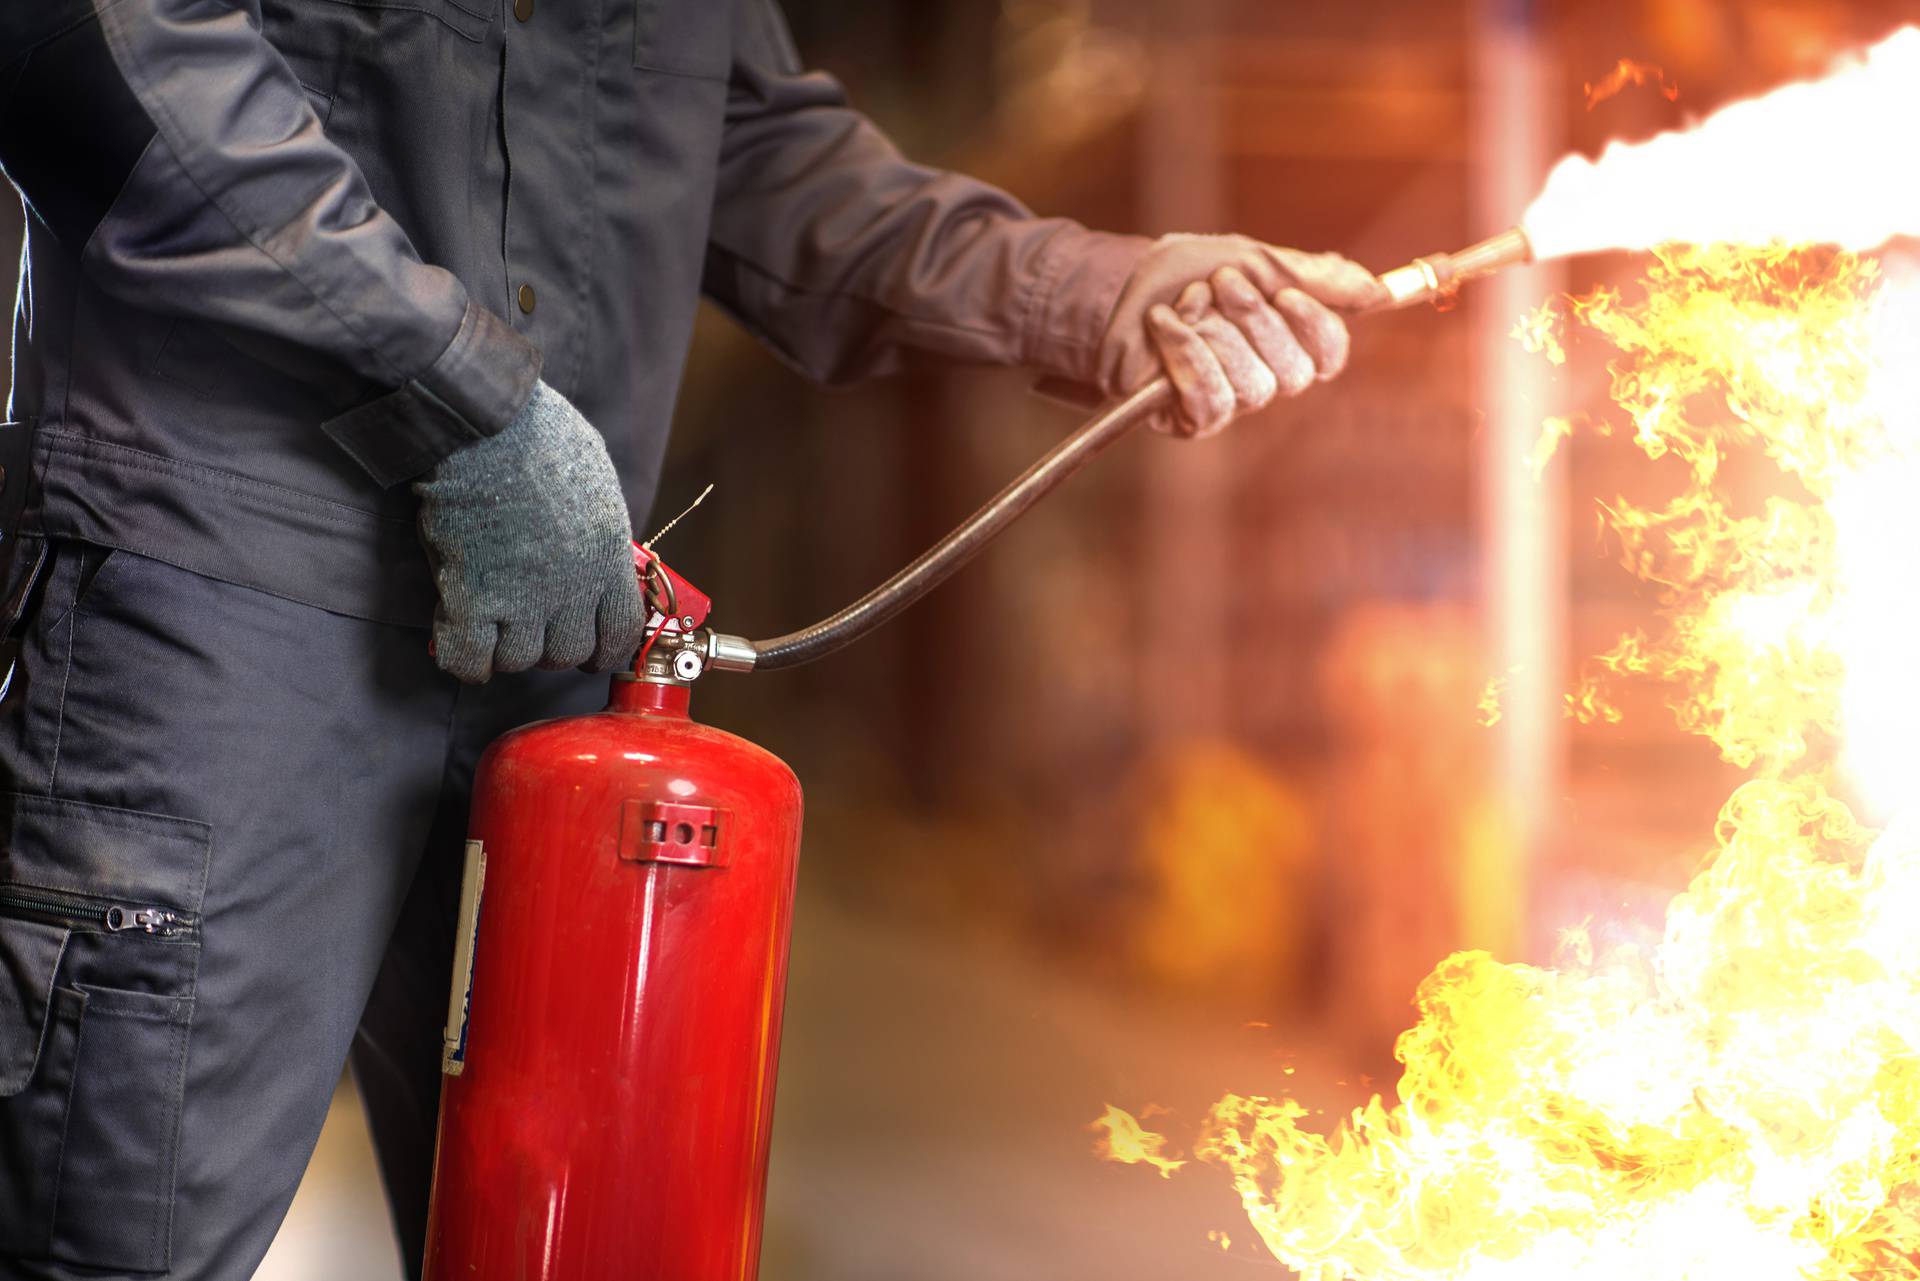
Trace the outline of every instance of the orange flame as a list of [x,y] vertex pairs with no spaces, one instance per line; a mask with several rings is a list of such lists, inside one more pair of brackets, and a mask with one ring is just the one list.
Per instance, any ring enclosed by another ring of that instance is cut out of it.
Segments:
[[1678,100],[1679,88],[1666,80],[1663,70],[1659,66],[1622,58],[1611,71],[1596,84],[1584,84],[1587,110],[1591,111],[1601,103],[1616,95],[1629,85],[1644,86],[1651,82],[1668,101]]
[[[1616,502],[1607,513],[1627,568],[1658,589],[1662,626],[1617,644],[1574,703],[1605,716],[1601,680],[1644,674],[1671,686],[1678,722],[1753,772],[1722,808],[1711,860],[1670,906],[1659,944],[1597,953],[1585,928],[1568,932],[1556,968],[1501,963],[1482,951],[1448,957],[1418,989],[1418,1023],[1399,1038],[1397,1102],[1375,1098],[1325,1134],[1302,1127],[1308,1112],[1293,1100],[1227,1096],[1212,1110],[1193,1155],[1228,1172],[1251,1224],[1272,1255],[1311,1281],[1617,1281],[1888,1281],[1920,1275],[1920,821],[1869,830],[1836,794],[1843,739],[1859,725],[1913,727],[1920,715],[1908,605],[1920,520],[1920,428],[1912,354],[1920,351],[1920,290],[1888,279],[1871,263],[1827,251],[1717,249],[1663,251],[1636,297],[1608,291],[1567,305],[1559,319],[1613,345],[1612,390],[1640,449],[1680,485],[1676,497],[1651,509]],[[1733,452],[1760,452],[1779,468],[1783,496],[1740,504],[1721,481]]]

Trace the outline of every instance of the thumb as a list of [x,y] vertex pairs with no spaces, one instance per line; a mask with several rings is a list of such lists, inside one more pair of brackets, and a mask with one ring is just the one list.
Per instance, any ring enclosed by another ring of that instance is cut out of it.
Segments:
[[1308,253],[1284,247],[1267,246],[1266,250],[1274,264],[1291,284],[1323,304],[1346,312],[1361,312],[1391,301],[1387,289],[1373,273],[1353,261],[1335,253]]
[[498,630],[493,624],[449,617],[443,608],[437,608],[433,626],[431,649],[436,662],[441,669],[464,683],[477,684],[486,682],[492,672],[492,663]]
[[630,663],[644,640],[650,612],[636,574],[628,569],[625,573],[616,573],[597,604],[595,623],[595,644],[592,654],[582,666],[589,672],[606,672]]

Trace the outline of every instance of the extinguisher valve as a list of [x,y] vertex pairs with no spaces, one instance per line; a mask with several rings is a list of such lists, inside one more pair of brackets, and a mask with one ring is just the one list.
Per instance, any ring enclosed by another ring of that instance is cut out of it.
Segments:
[[634,678],[665,684],[690,684],[710,669],[741,672],[752,670],[757,654],[750,642],[741,637],[718,633],[703,628],[692,632],[662,631],[643,653],[644,670],[635,670]]
[[648,546],[635,543],[632,557],[649,604],[648,636],[637,658],[633,675],[637,679],[670,684],[689,684],[709,669],[742,672],[754,669],[760,655],[752,642],[742,637],[714,632],[703,626],[713,607],[710,598],[668,566]]

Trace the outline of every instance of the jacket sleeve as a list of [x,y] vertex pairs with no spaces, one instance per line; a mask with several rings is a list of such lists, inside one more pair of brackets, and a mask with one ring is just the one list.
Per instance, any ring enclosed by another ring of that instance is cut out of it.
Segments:
[[834,382],[892,371],[907,349],[984,362],[1026,365],[1081,382],[1097,382],[1096,349],[1122,285],[1149,242],[1090,231],[1069,220],[1036,218],[1012,197],[981,182],[909,163],[873,124],[849,107],[843,89],[827,75],[803,73],[775,0],[740,0],[726,123],[704,281],[705,292],[809,377]]
[[385,392],[321,426],[382,484],[396,483],[507,424],[526,401],[539,372],[539,354],[503,321],[474,303],[451,273],[422,262],[399,225],[378,207],[353,160],[329,141],[293,72],[260,33],[258,0],[39,0],[6,4],[0,18],[0,168],[21,192],[32,221],[60,242],[99,289],[134,305],[282,340],[331,358]]

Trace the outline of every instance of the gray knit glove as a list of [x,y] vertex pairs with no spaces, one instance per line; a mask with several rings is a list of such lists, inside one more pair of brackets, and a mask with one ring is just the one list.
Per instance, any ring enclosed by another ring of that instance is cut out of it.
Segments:
[[630,522],[615,472],[602,439],[572,404],[542,381],[518,416],[498,434],[446,457],[412,487],[421,500],[420,533],[432,561],[439,598],[432,635],[439,667],[466,682],[483,682],[494,672],[516,672],[532,667],[608,670],[629,660],[641,641],[647,615],[632,558]]

